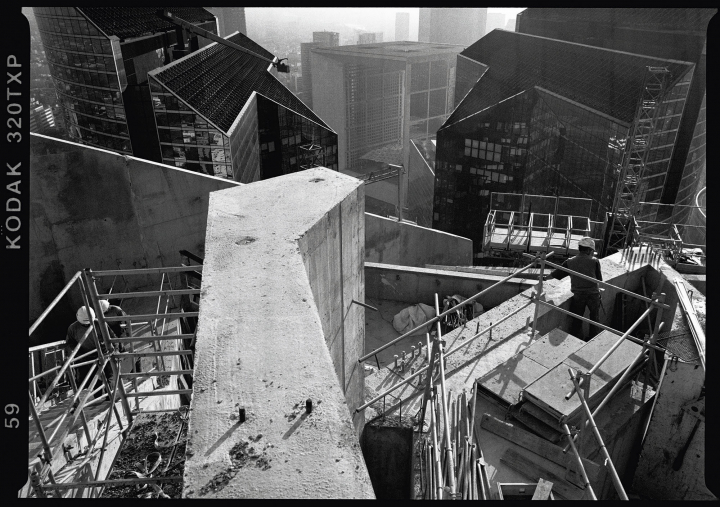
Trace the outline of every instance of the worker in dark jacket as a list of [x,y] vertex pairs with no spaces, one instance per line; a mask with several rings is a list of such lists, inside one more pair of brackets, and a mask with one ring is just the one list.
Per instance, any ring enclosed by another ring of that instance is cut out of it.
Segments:
[[[127,316],[126,312],[119,306],[110,304],[108,300],[103,299],[99,301],[101,309],[103,312],[104,317],[110,317]],[[115,336],[119,338],[127,335],[124,322],[117,321],[107,322],[108,328],[112,331]],[[124,345],[120,342],[119,347],[120,352],[124,352]]]
[[[598,284],[570,274],[572,295],[569,311],[576,314],[584,316],[586,307],[589,308],[589,318],[595,322],[599,322],[599,312],[601,305],[601,298]],[[599,260],[593,257],[595,246],[594,240],[589,237],[583,237],[579,242],[579,254],[563,262],[562,266],[569,269],[598,280],[602,280],[601,270]],[[569,333],[574,336],[582,339],[582,321],[573,317]],[[552,274],[552,278],[561,279],[569,274],[556,269]],[[590,325],[590,334],[588,340],[596,335],[599,330],[596,326]]]
[[[94,311],[90,307],[88,315],[86,306],[81,306],[76,313],[76,321],[71,324],[68,328],[64,347],[66,356],[67,357],[77,345],[82,337],[95,319]],[[91,330],[90,334],[81,345],[76,357],[96,349],[94,333]],[[75,368],[77,386],[81,383],[92,367],[92,363]],[[97,359],[97,355],[90,355],[75,362],[75,364],[79,364]],[[104,372],[110,382],[112,371],[109,362],[104,369]],[[95,330],[98,337],[102,336],[96,322]],[[92,377],[84,387],[89,388],[92,381]],[[109,329],[110,337],[113,339],[114,335]],[[105,347],[101,345],[103,352],[106,352]]]

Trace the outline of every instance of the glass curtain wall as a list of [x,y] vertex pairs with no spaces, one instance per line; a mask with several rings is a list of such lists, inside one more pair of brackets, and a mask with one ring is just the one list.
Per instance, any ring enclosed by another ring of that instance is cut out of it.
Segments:
[[510,98],[483,112],[438,131],[433,214],[433,228],[464,236],[472,239],[476,253],[480,251],[482,244],[483,227],[489,210],[491,192],[522,192],[523,169],[527,155],[531,111],[537,96],[533,89]]
[[356,170],[358,165],[362,164],[361,157],[373,149],[389,144],[401,143],[402,137],[402,107],[404,71],[399,70],[392,65],[372,65],[353,63],[347,63],[346,67],[345,82],[347,102],[346,108],[348,131],[347,169]]
[[158,135],[160,143],[163,163],[190,170],[233,180],[229,138],[222,132],[212,126],[205,117],[195,112],[184,102],[171,93],[153,77],[148,75]]
[[621,161],[620,150],[616,149],[618,139],[625,139],[629,128],[606,116],[544,90],[537,90],[538,98],[532,113],[530,141],[523,185],[524,190],[535,194],[587,198],[592,200],[591,220],[604,221],[604,213],[612,207],[618,175],[615,169]]
[[34,12],[63,115],[69,135],[74,141],[128,154],[133,154],[117,72],[109,39],[103,35],[73,7],[34,7]]

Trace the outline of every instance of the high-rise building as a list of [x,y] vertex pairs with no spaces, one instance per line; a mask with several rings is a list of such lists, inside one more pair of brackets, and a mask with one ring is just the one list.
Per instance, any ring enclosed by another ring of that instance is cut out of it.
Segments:
[[[68,135],[74,141],[153,160],[160,161],[147,78],[147,72],[201,47],[205,42],[196,37],[178,38],[177,26],[158,17],[156,8],[117,7],[33,7],[40,33]],[[202,8],[167,8],[179,17],[213,32],[217,29],[214,16]]]
[[455,44],[467,47],[486,34],[487,8],[420,8],[418,41],[449,44]]
[[313,32],[313,42],[309,43],[301,43],[301,53],[302,83],[303,101],[312,109],[313,105],[312,100],[312,74],[310,62],[310,51],[316,47],[335,47],[339,46],[339,32],[320,31],[318,32]]
[[55,127],[55,122],[53,112],[51,106],[44,106],[35,100],[31,100],[30,109],[30,131],[33,132],[43,134],[47,132],[51,128]]
[[317,31],[313,33],[313,42],[318,43],[322,46],[327,47],[334,47],[339,46],[339,32],[321,31]]
[[[718,10],[713,8],[564,8],[560,9],[542,8],[529,8],[518,15],[517,31],[525,33],[639,54],[695,63],[695,69],[679,128],[678,136],[659,203],[692,205],[694,182],[701,177],[699,171],[705,171],[705,133],[704,108],[706,92],[706,73],[705,50],[708,23]],[[672,221],[683,222],[687,209],[678,208]],[[666,219],[669,207],[661,207],[659,219]]]
[[396,12],[395,29],[395,41],[409,41],[410,37],[409,33],[410,19],[410,14],[406,12]]
[[370,44],[379,43],[383,42],[383,32],[378,32],[372,33],[368,32],[366,33],[360,33],[358,36],[358,40],[357,44]]
[[224,37],[237,31],[247,36],[245,11],[245,7],[207,7],[206,9],[217,17],[218,33],[219,36]]
[[[410,140],[431,138],[452,110],[455,66],[459,46],[410,42],[389,42],[365,46],[342,46],[335,48],[316,48],[312,50],[313,84],[312,88],[314,109],[338,134],[339,170],[352,175],[367,175],[379,169],[387,169],[387,162],[409,168]],[[367,196],[372,196],[382,184],[367,185]],[[383,199],[397,202],[396,197]],[[404,177],[407,185],[407,170]]]
[[[584,198],[591,201],[590,220],[602,221],[612,206],[618,178],[615,171],[622,158],[621,150],[643,94],[648,67],[668,69],[667,94],[660,106],[659,124],[648,155],[646,179],[648,188],[644,201],[659,201],[667,176],[670,158],[676,142],[680,121],[695,68],[693,63],[634,54],[496,29],[462,52],[461,57],[475,64],[475,68],[458,66],[458,72],[475,71],[471,76],[458,77],[457,93],[465,96],[437,134],[436,176],[434,198],[434,227],[473,239],[477,255],[482,244],[483,228],[489,209],[491,192],[526,193]],[[459,86],[473,80],[477,81],[467,93]]]
[[488,33],[495,29],[505,29],[506,23],[505,14],[501,13],[487,13],[486,33]]
[[513,16],[508,19],[504,29],[508,31],[515,31],[516,29],[516,22],[517,18]]
[[191,170],[248,183],[321,165],[337,170],[337,136],[334,131],[274,77],[269,62],[275,56],[242,34],[236,33],[225,39],[251,51],[254,55],[215,42],[195,53],[148,73],[149,81],[163,162]]

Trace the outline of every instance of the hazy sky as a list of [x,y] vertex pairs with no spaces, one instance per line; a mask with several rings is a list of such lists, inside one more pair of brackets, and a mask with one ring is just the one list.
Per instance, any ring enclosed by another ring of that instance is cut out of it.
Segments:
[[[298,32],[309,32],[325,29],[332,31],[341,31],[341,26],[348,30],[356,29],[372,32],[383,31],[386,35],[386,40],[393,40],[395,27],[395,12],[410,12],[410,40],[417,40],[419,8],[363,8],[351,7],[349,8],[245,8],[248,34],[251,38],[260,26],[269,23],[284,24],[288,22],[298,23]],[[496,8],[488,7],[488,13],[496,12],[505,14],[506,20],[526,8]]]

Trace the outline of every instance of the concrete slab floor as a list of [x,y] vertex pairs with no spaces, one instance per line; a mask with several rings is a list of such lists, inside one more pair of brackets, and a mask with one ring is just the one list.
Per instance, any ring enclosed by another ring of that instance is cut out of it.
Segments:
[[[370,298],[366,297],[366,303],[378,309],[378,312],[365,309],[365,354],[371,352],[401,335],[392,325],[393,317],[402,310],[412,305],[409,303]],[[391,364],[394,360],[394,355],[401,356],[403,351],[410,355],[412,345],[418,348],[418,342],[425,344],[427,339],[423,333],[414,337],[404,340],[378,353],[377,357],[381,368]],[[365,364],[377,368],[377,364],[374,359],[369,359]]]

